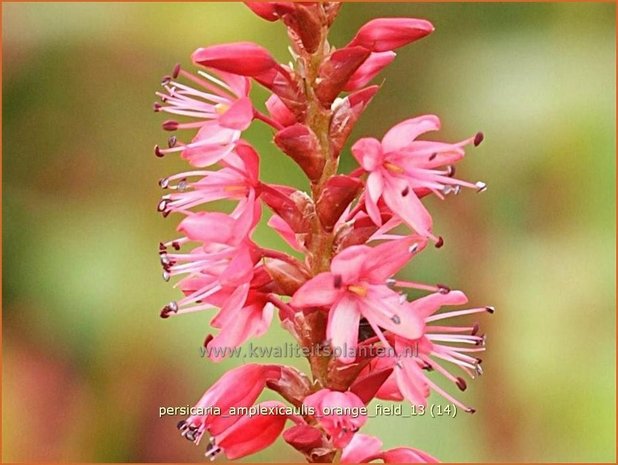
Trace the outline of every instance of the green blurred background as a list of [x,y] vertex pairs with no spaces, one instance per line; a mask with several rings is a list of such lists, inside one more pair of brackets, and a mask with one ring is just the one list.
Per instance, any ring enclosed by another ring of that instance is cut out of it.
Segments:
[[[3,457],[4,461],[199,461],[203,451],[178,436],[175,417],[158,419],[158,406],[192,404],[237,359],[216,366],[199,356],[199,347],[208,329],[208,312],[161,321],[158,309],[178,294],[160,278],[157,242],[174,237],[175,216],[164,219],[154,210],[160,194],[157,180],[186,166],[173,156],[158,161],[152,154],[152,146],[167,139],[158,126],[163,118],[150,110],[160,78],[177,62],[189,65],[189,54],[197,47],[226,41],[251,40],[269,47],[278,58],[288,61],[284,28],[255,17],[242,3],[118,4],[3,4],[3,13]],[[430,19],[437,29],[430,37],[399,51],[397,60],[384,74],[384,87],[355,129],[355,135],[378,135],[403,118],[429,112],[440,115],[444,125],[438,139],[456,141],[483,129],[487,140],[458,166],[459,177],[488,182],[489,190],[481,196],[468,191],[445,202],[431,201],[436,231],[446,237],[446,248],[428,250],[405,271],[410,279],[443,283],[467,291],[473,305],[495,304],[498,313],[482,320],[490,347],[484,358],[485,375],[458,397],[478,408],[476,415],[441,419],[384,417],[371,420],[364,431],[382,436],[386,446],[415,445],[446,461],[615,461],[615,6],[611,4],[460,4],[365,3],[344,5],[330,40],[341,47],[367,19],[379,16],[416,16]],[[263,178],[303,186],[299,170],[273,148],[268,129],[258,123],[245,135],[263,153]],[[248,461],[293,461],[301,458],[281,441]],[[277,325],[257,344],[278,344],[291,339]],[[262,226],[256,240],[273,246],[282,243]],[[354,166],[347,151],[343,167]],[[256,88],[257,100],[267,95]],[[304,368],[303,359],[290,362]]]

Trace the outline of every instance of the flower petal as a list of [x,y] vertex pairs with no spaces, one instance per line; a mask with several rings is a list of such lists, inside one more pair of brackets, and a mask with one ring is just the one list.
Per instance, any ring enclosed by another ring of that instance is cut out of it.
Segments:
[[326,335],[332,346],[338,359],[344,363],[350,363],[354,361],[356,357],[355,353],[358,341],[358,330],[360,318],[360,313],[356,298],[345,295],[330,309]]
[[365,171],[372,171],[382,164],[383,160],[382,147],[379,141],[373,138],[361,138],[351,148],[353,155]]
[[421,134],[430,131],[437,131],[440,127],[440,121],[438,117],[434,115],[425,115],[406,120],[398,124],[389,130],[382,139],[382,147],[385,153],[397,151],[407,146]]
[[332,305],[333,303],[341,293],[341,290],[335,287],[335,279],[332,273],[328,272],[324,272],[317,275],[303,285],[294,295],[291,302],[292,305],[297,307],[328,306]]

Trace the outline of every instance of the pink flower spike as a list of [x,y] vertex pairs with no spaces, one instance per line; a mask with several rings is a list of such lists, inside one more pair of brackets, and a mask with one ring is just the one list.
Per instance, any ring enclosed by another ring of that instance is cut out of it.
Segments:
[[350,392],[340,392],[327,389],[323,389],[305,398],[304,405],[314,408],[316,412],[316,417],[320,424],[331,438],[334,447],[339,448],[345,447],[351,441],[354,434],[367,420],[366,414],[361,413],[365,407],[364,403],[355,395]]
[[287,419],[286,415],[277,412],[286,408],[285,404],[275,401],[267,401],[256,405],[256,408],[260,409],[260,413],[250,416],[246,415],[242,417],[219,435],[214,437],[214,441],[208,446],[206,457],[213,458],[222,451],[228,460],[235,460],[260,451],[271,445],[281,435]]
[[420,19],[408,18],[378,18],[370,21],[361,27],[356,35],[349,45],[360,45],[374,52],[380,52],[389,51],[401,47],[426,36],[435,30],[433,26],[429,21]]
[[271,69],[277,65],[277,63],[267,50],[256,44],[248,42],[240,42],[212,46],[198,49],[192,54],[192,61],[196,64],[215,69],[244,76],[255,76]]

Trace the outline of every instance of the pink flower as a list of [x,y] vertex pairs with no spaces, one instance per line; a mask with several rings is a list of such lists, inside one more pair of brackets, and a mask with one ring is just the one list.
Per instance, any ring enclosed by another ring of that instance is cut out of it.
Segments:
[[276,379],[280,373],[280,368],[274,365],[247,364],[230,370],[223,375],[218,381],[207,390],[195,406],[195,411],[209,412],[208,407],[212,413],[215,407],[221,412],[217,415],[212,415],[207,413],[192,415],[177,425],[182,435],[198,445],[205,431],[215,436],[220,434],[238,420],[239,415],[229,415],[230,408],[247,407],[252,406],[266,386],[266,382],[270,379]]
[[[189,214],[177,228],[187,236],[161,245],[160,253],[161,261],[164,271],[164,279],[168,280],[172,276],[184,274],[189,276],[178,284],[185,292],[185,297],[179,301],[166,305],[161,312],[161,317],[166,318],[172,315],[188,313],[213,308],[206,300],[227,286],[240,286],[248,284],[253,277],[255,265],[260,257],[255,246],[249,239],[250,234],[257,224],[260,216],[260,207],[251,194],[247,200],[240,202],[232,214],[228,215],[216,212],[202,212]],[[167,247],[172,246],[176,248],[190,240],[204,243],[187,254],[168,253]]]
[[316,413],[316,417],[320,424],[331,438],[334,447],[339,448],[345,447],[350,441],[355,432],[366,422],[366,414],[362,414],[365,407],[364,403],[354,394],[350,392],[340,392],[327,389],[321,389],[321,390],[305,398],[304,405],[314,408]]
[[192,54],[192,61],[196,64],[226,72],[244,76],[256,76],[268,71],[278,64],[267,50],[256,44],[248,42],[239,42],[212,46],[198,49]]
[[383,452],[382,458],[385,463],[394,463],[398,464],[405,463],[438,463],[440,461],[425,452],[418,449],[406,447],[399,447]]
[[384,451],[381,450],[383,444],[381,440],[375,437],[363,434],[357,433],[343,450],[341,458],[341,463],[364,463],[379,459],[386,463],[438,463],[438,460],[426,453],[418,449],[405,447],[400,447]]
[[[422,336],[417,338],[394,335],[396,353],[400,355],[390,360],[384,358],[374,361],[371,370],[387,365],[396,364],[393,373],[378,391],[377,397],[384,399],[399,400],[403,398],[416,405],[425,405],[431,388],[454,404],[468,412],[475,410],[463,404],[441,388],[426,375],[426,370],[435,371],[441,374],[463,391],[467,386],[463,378],[454,376],[434,359],[447,361],[456,365],[472,378],[481,373],[480,360],[470,354],[484,351],[484,337],[477,334],[479,326],[434,326],[429,323],[448,318],[478,313],[493,312],[493,307],[484,307],[434,314],[444,305],[461,305],[467,303],[467,297],[460,291],[443,290],[408,303],[406,311],[413,313],[424,320],[426,324]],[[394,285],[405,286],[405,282],[397,281]]]
[[[289,416],[280,413],[274,414],[265,413],[249,416],[245,415],[220,434],[212,437],[205,455],[212,460],[220,453],[224,454],[228,460],[235,460],[258,452],[273,444],[281,434]],[[271,409],[285,409],[285,405],[277,401],[266,401],[255,406],[267,411]]]
[[374,52],[381,52],[393,50],[408,44],[424,37],[433,32],[434,28],[432,24],[428,21],[420,19],[408,18],[378,18],[370,21],[361,27],[354,38],[347,46],[353,46],[357,45],[362,46]]
[[389,345],[382,335],[382,329],[413,338],[421,337],[424,324],[421,318],[411,312],[403,311],[400,295],[386,285],[386,280],[402,268],[425,244],[422,238],[413,237],[387,242],[374,247],[362,245],[349,247],[337,255],[332,261],[330,272],[321,273],[304,284],[293,296],[292,305],[298,307],[329,307],[327,336],[341,361],[347,363],[354,361],[356,348],[358,341],[358,329],[361,316],[367,319],[372,328],[385,344]]
[[[155,145],[155,155],[160,156],[174,152],[181,152],[183,157],[196,167],[203,167],[215,163],[228,154],[234,147],[242,132],[249,126],[254,116],[253,106],[249,98],[250,82],[247,78],[219,71],[218,76],[201,71],[196,76],[183,70],[177,65],[172,75],[165,78],[162,82],[165,92],[156,92],[164,104],[155,103],[154,110],[194,119],[188,122],[179,122],[175,120],[168,120],[163,123],[163,128],[170,131],[181,129],[198,129],[197,135],[188,143],[180,142],[176,136],[170,138],[166,150]],[[191,82],[193,86],[182,83],[176,80],[180,75]]]
[[416,140],[418,136],[426,132],[438,130],[441,122],[435,115],[426,115],[402,122],[390,129],[383,138],[381,142],[373,138],[363,138],[356,142],[352,148],[353,155],[369,175],[366,184],[365,204],[369,215],[376,224],[381,224],[378,202],[381,198],[394,214],[399,217],[418,233],[439,243],[442,242],[431,233],[432,218],[419,199],[417,191],[427,189],[442,198],[445,193],[458,192],[460,186],[473,188],[480,192],[486,188],[484,183],[473,184],[453,178],[452,168],[441,170],[437,168],[453,164],[464,156],[463,147],[468,144],[478,145],[482,139],[482,133],[455,144]]
[[[242,200],[257,196],[256,192],[259,186],[259,156],[250,145],[241,141],[233,152],[220,162],[223,168],[219,170],[205,170],[184,172],[162,179],[159,183],[162,188],[170,190],[174,192],[164,196],[158,206],[158,210],[165,216],[172,212],[190,213],[189,209],[213,201],[226,199],[233,200]],[[190,178],[197,178],[195,182]],[[177,180],[177,184],[171,184]]]
[[356,433],[348,444],[343,448],[341,459],[341,463],[355,464],[367,462],[378,459],[381,455],[382,441],[376,437],[360,433]]

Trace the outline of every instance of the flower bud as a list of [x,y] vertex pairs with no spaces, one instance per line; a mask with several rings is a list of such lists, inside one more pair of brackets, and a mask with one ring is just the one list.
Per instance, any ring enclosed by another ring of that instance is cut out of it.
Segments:
[[272,260],[268,260],[264,263],[264,267],[278,288],[278,294],[292,296],[308,278],[296,267],[289,263],[274,259]]
[[357,395],[365,404],[368,404],[374,397],[382,385],[392,373],[393,367],[370,371],[366,376],[361,376],[354,382],[350,388],[350,391]]
[[389,51],[372,53],[364,63],[355,71],[346,84],[343,90],[347,91],[351,91],[359,89],[363,87],[373,79],[378,73],[392,62],[396,56],[395,52]]
[[313,450],[317,448],[321,448],[326,446],[322,433],[317,428],[304,424],[299,424],[290,428],[283,433],[283,439],[294,448],[304,454],[310,456]]
[[256,44],[248,42],[239,42],[237,43],[223,44],[197,49],[192,55],[192,61],[196,64],[244,76],[255,76],[275,67],[277,63],[267,50]]
[[322,24],[324,20],[320,5],[316,3],[312,4],[293,3],[294,11],[284,15],[282,18],[285,24],[298,39],[300,45],[309,53],[314,53],[318,48],[321,42],[322,34]]
[[341,100],[334,108],[333,114],[330,125],[329,135],[334,156],[338,156],[354,126],[361,115],[379,88],[378,86],[371,86],[353,93]]
[[425,20],[412,18],[377,18],[363,25],[348,46],[362,46],[374,52],[379,52],[390,51],[422,38],[433,32],[434,28],[430,22]]
[[317,182],[320,178],[322,174],[325,162],[321,155],[319,142],[316,136],[311,129],[304,125],[298,123],[281,130],[275,134],[274,140],[277,146],[285,153],[297,162],[297,163],[312,182]]
[[273,94],[269,97],[265,103],[265,105],[271,117],[283,126],[289,126],[297,122],[296,118],[294,114],[283,102],[278,96]]
[[321,65],[318,72],[317,85],[315,90],[317,96],[324,106],[329,106],[343,89],[352,75],[370,55],[369,51],[362,47],[347,47],[334,51]]
[[326,231],[332,231],[335,224],[348,206],[357,195],[362,186],[362,182],[357,178],[344,175],[337,175],[328,180],[320,197],[317,202],[316,208],[321,223]]

